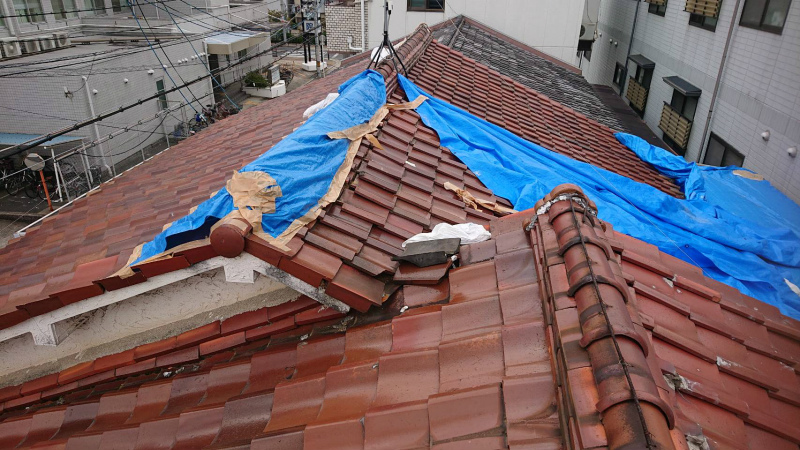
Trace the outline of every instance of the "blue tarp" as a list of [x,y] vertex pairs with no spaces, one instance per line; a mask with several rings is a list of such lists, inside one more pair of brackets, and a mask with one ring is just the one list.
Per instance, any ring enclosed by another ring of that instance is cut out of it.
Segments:
[[497,195],[509,199],[517,210],[528,209],[558,185],[566,183],[578,184],[598,206],[600,218],[612,224],[616,230],[657,246],[662,251],[700,267],[705,275],[736,288],[742,292],[779,308],[783,314],[800,319],[800,297],[793,293],[784,280],[800,285],[800,234],[798,230],[798,206],[764,181],[754,181],[732,174],[733,168],[703,168],[686,162],[633,136],[620,134],[617,138],[643,159],[675,179],[686,191],[687,200],[676,199],[650,186],[606,170],[566,157],[523,139],[445,102],[431,97],[403,76],[399,75],[401,85],[409,100],[423,94],[431,98],[416,109],[425,124],[438,132],[442,146],[447,147],[478,176],[481,181]]
[[[349,144],[347,139],[332,140],[326,135],[330,132],[344,130],[369,121],[381,106],[386,103],[385,84],[382,76],[374,71],[366,71],[348,80],[339,89],[340,95],[333,103],[314,115],[303,125],[251,163],[243,168],[239,172],[263,171],[273,177],[282,191],[282,196],[276,199],[276,212],[262,215],[262,231],[276,238],[294,221],[315,207],[320,199],[328,190],[335,174],[344,161]],[[138,263],[184,243],[207,238],[212,225],[234,210],[232,197],[223,187],[212,198],[198,206],[194,212],[174,222],[170,227],[143,246],[141,256],[134,263]]]

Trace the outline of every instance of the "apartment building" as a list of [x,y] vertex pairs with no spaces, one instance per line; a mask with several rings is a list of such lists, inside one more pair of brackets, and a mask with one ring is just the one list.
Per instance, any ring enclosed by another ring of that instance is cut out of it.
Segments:
[[[494,29],[537,50],[573,65],[578,65],[577,50],[594,40],[600,0],[430,0],[393,0],[389,32],[390,37],[397,38],[411,34],[421,23],[436,24],[463,15]],[[334,1],[327,6],[328,22],[328,38],[332,51],[359,51],[361,47],[361,0]],[[368,50],[379,45],[383,36],[384,10],[385,2],[381,0],[365,0],[364,7],[366,41]]]
[[[0,133],[40,136],[159,93],[163,94],[93,125],[70,131],[75,146],[88,145],[89,163],[110,168],[128,158],[134,158],[141,149],[169,136],[173,143],[186,132],[176,132],[205,106],[222,97],[222,88],[239,80],[249,71],[267,67],[273,59],[272,52],[263,52],[270,47],[269,32],[259,31],[268,15],[267,4],[230,5],[227,1],[174,0],[170,2],[102,0],[0,0],[0,42]],[[49,156],[46,143],[34,150]],[[172,91],[174,87],[203,78],[187,87]],[[209,69],[220,70],[213,81],[209,76]],[[18,166],[24,152],[13,155]],[[0,153],[3,158],[14,152],[11,148]],[[108,140],[112,132],[120,135]]]
[[796,201],[800,202],[800,163],[796,157],[800,143],[800,1],[794,0],[604,0],[600,9],[597,39],[590,52],[583,52],[580,64],[585,77],[592,83],[612,86],[665,142],[674,151],[692,161],[719,166],[736,165],[755,171]]

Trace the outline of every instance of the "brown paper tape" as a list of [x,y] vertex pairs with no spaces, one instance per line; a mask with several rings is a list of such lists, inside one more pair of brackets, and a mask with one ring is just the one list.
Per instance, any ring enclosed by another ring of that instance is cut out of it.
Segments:
[[479,205],[487,209],[504,215],[509,214],[516,213],[517,211],[484,199],[477,198],[465,189],[462,189],[449,182],[445,182],[444,187],[456,193],[462,201],[477,211],[481,211],[478,207]]

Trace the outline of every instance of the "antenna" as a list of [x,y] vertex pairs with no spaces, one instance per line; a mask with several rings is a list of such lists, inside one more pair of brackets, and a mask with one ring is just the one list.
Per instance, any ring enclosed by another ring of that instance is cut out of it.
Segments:
[[[384,24],[383,39],[376,52],[372,56],[368,69],[374,66],[376,68],[382,59],[383,51],[389,52],[386,58],[391,58],[400,62],[401,65],[406,76],[408,75],[407,70],[402,60],[396,51],[389,37],[388,29],[392,7],[392,2],[389,0],[384,0],[384,7],[385,11],[384,18]],[[397,71],[397,65],[395,61],[395,68]]]

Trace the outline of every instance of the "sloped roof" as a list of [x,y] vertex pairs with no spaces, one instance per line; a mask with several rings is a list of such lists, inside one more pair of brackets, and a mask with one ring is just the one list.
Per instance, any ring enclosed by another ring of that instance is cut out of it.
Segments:
[[[0,445],[9,448],[48,444],[50,449],[88,448],[363,449],[507,449],[614,448],[645,448],[648,438],[636,418],[644,417],[653,448],[687,448],[686,437],[712,449],[791,449],[800,444],[800,379],[795,371],[800,360],[800,326],[770,308],[700,275],[693,266],[663,254],[654,247],[615,232],[611,225],[594,218],[579,190],[563,185],[543,200],[550,202],[539,217],[533,209],[491,220],[492,240],[461,247],[459,268],[437,270],[438,276],[408,279],[381,309],[344,316],[307,299],[246,313],[115,355],[110,355],[16,387],[0,390],[5,410],[0,416]],[[593,290],[598,289],[614,334],[608,333]],[[620,357],[632,375],[635,396],[625,382]],[[597,285],[584,281],[590,259]],[[574,240],[576,222],[586,239]],[[561,195],[577,192],[574,204]],[[611,341],[616,340],[621,353],[615,355]],[[637,416],[636,400],[643,412]]]
[[[384,151],[363,145],[349,185],[338,202],[294,241],[287,255],[249,236],[245,250],[316,286],[327,280],[329,294],[356,307],[380,304],[365,314],[352,311],[346,316],[319,307],[308,299],[244,314],[161,341],[77,365],[56,374],[0,390],[0,447],[40,445],[44,448],[280,448],[409,448],[462,449],[571,448],[642,448],[648,438],[660,448],[687,448],[685,434],[716,448],[796,448],[800,440],[800,324],[767,305],[702,276],[698,268],[658,252],[657,248],[618,233],[591,213],[592,204],[576,188],[559,187],[533,210],[497,218],[467,208],[440,184],[451,179],[478,194],[492,195],[427,130],[415,112],[391,112],[378,137]],[[457,222],[466,219],[489,224],[493,239],[461,248],[459,267],[440,266],[420,269],[387,261],[404,237],[437,221]],[[459,82],[482,67],[438,43],[427,44],[424,26],[400,50],[415,65],[409,77],[439,97],[478,111],[479,103],[466,101]],[[560,117],[533,138],[555,140],[556,125],[588,120],[547,100],[546,110]],[[496,97],[535,106],[533,92],[505,79]],[[600,124],[581,124],[598,146],[610,145]],[[401,101],[391,67],[381,66],[394,101]],[[489,120],[514,126],[512,113],[499,106],[500,116],[484,113]],[[178,260],[183,266],[208,254],[196,253]],[[173,261],[141,270],[165,271]],[[626,383],[624,366],[632,373],[633,389]]]
[[[208,245],[139,267],[135,276],[124,280],[111,276],[124,266],[136,246],[154,238],[166,224],[178,219],[222,186],[231,173],[274,145],[300,123],[302,111],[363,69],[362,64],[354,64],[298,90],[267,106],[251,108],[216,124],[127,173],[41,223],[0,250],[0,329],[72,303],[216,256]],[[307,237],[303,233],[293,241],[290,252],[280,252],[251,236],[248,251],[256,252],[284,270],[306,281],[332,280],[342,266],[344,274],[356,267],[345,283],[360,286],[359,301],[380,302],[382,287],[372,277],[395,270],[389,258],[398,253],[401,240],[443,221],[486,223],[492,216],[468,208],[442,185],[448,181],[495,199],[476,177],[448,151],[440,149],[435,132],[420,126],[418,118],[401,111],[390,115],[380,135],[388,150],[377,155],[365,142],[348,181],[363,180],[360,188],[345,190],[340,202],[329,207]],[[414,67],[409,76],[430,92],[550,149],[598,165],[680,196],[679,188],[616,141],[611,130],[502,75],[496,73],[432,40],[428,28],[413,34],[401,48],[408,67]],[[387,76],[391,101],[404,102],[392,76]],[[490,76],[496,81],[486,90],[471,78]],[[277,263],[284,255],[293,262]],[[351,237],[351,241],[340,237],[340,231]],[[409,159],[420,164],[405,164]]]
[[432,28],[437,41],[522,84],[617,131],[631,133],[630,129],[618,119],[617,114],[599,99],[592,86],[581,74],[581,70],[513,39],[470,18],[464,16],[460,16]]

